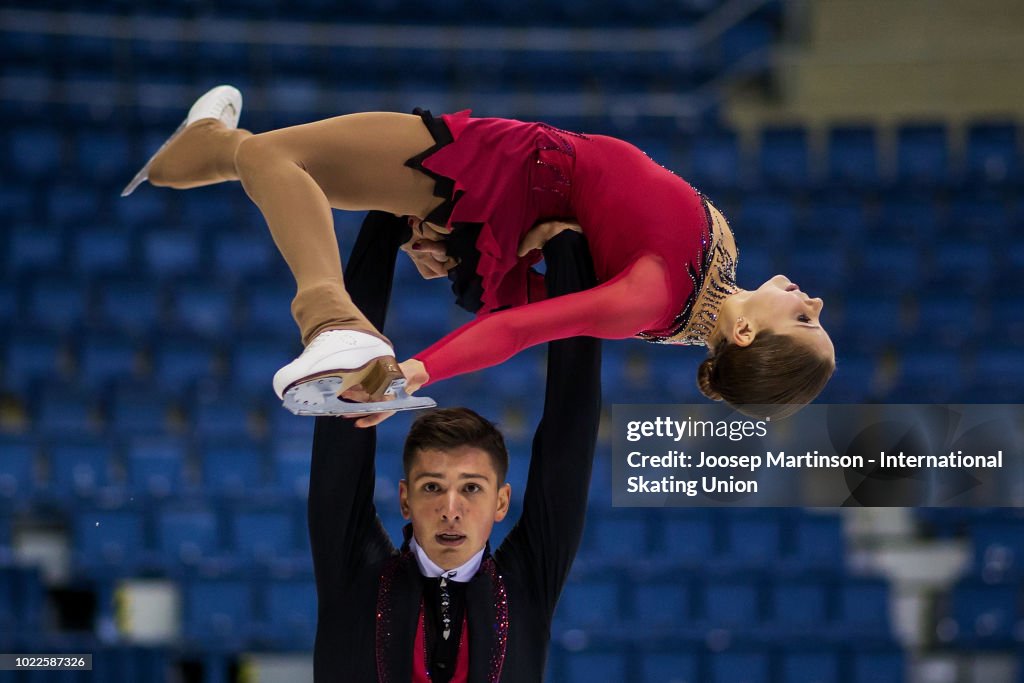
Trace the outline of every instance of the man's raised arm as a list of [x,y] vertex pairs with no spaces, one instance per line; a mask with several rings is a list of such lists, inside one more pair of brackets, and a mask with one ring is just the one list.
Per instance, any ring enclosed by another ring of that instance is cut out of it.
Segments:
[[[353,572],[365,563],[381,559],[393,550],[392,543],[377,520],[373,499],[375,475],[376,428],[358,429],[350,419],[337,417],[317,417],[315,426],[310,474],[308,505],[308,523],[322,621],[347,585]],[[405,220],[383,212],[370,212],[362,227],[345,269],[346,287],[354,302],[378,329],[382,329],[391,292],[396,257],[400,245],[410,232]]]
[[[549,342],[546,391],[543,416],[535,434],[521,517],[497,553],[500,560],[521,563],[525,575],[531,577],[539,596],[543,597],[549,615],[553,612],[581,540],[583,529],[601,406],[600,361],[600,341],[589,336]],[[566,230],[550,240],[544,247],[547,295],[551,298],[593,287],[597,284],[585,236]]]

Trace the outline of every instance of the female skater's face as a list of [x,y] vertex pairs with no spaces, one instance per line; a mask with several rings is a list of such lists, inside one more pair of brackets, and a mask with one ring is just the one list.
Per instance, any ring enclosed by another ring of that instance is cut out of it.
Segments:
[[804,292],[784,275],[776,275],[768,280],[757,289],[746,293],[747,297],[744,303],[744,314],[749,316],[757,328],[791,336],[819,351],[823,356],[834,358],[835,352],[831,339],[821,324],[820,319],[823,303],[822,298],[812,298]]
[[498,478],[491,456],[482,449],[465,446],[451,450],[426,450],[418,452],[407,479],[400,482],[399,491],[402,514],[405,519],[411,520],[416,541],[433,561],[443,569],[452,569],[465,563],[486,544],[494,523],[503,520],[509,510],[510,484],[499,485]]

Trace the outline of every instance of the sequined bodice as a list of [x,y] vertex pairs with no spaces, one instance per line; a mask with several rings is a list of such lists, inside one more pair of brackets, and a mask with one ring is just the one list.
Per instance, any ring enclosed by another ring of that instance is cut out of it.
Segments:
[[643,332],[636,336],[654,343],[686,345],[706,345],[709,336],[716,326],[721,305],[728,296],[738,291],[735,280],[735,273],[738,255],[733,234],[722,213],[705,199],[704,204],[709,224],[709,244],[705,245],[701,258],[699,272],[695,272],[691,265],[687,265],[688,274],[694,285],[693,292],[683,309],[673,322],[672,330],[668,335]]

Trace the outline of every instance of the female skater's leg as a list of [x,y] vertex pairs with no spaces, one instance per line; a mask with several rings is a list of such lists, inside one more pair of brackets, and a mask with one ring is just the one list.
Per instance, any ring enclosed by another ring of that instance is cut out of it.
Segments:
[[[264,214],[274,240],[296,278],[297,292],[291,309],[306,345],[324,331],[339,329],[363,331],[384,339],[352,302],[344,286],[331,209],[377,209],[401,215],[427,216],[443,199],[434,196],[434,180],[404,164],[406,160],[435,144],[432,137],[418,116],[389,113],[370,113],[349,115],[257,135],[230,128],[216,118],[205,118],[191,124],[152,161],[148,175],[153,184],[182,189],[237,179]],[[345,349],[318,348],[314,359],[303,356],[275,376],[275,387],[286,380],[293,383],[309,374],[326,374],[320,355],[333,358]],[[380,350],[363,353],[379,359],[384,369],[373,375],[380,380],[371,391],[377,399],[392,376],[399,375],[389,344],[379,343]],[[365,376],[369,362],[360,355],[359,379]],[[359,336],[333,344],[356,345]]]
[[352,303],[344,287],[331,209],[365,210],[378,209],[401,215],[425,216],[443,200],[433,195],[434,181],[403,162],[432,145],[434,141],[418,116],[392,113],[369,113],[348,115],[256,135],[240,130],[230,130],[217,119],[203,119],[191,125],[154,160],[150,173],[152,184],[184,189],[229,180],[240,180],[249,196],[260,207],[276,243],[296,279],[297,293],[291,309],[306,345],[323,330],[339,328],[378,332]]
[[297,293],[291,309],[307,345],[320,331],[335,328],[375,329],[352,303],[344,287],[331,209],[363,210],[376,209],[400,215],[425,216],[442,201],[433,195],[434,183],[428,176],[404,165],[406,160],[431,146],[434,141],[418,116],[388,113],[368,113],[343,116],[309,124],[274,131],[244,139],[236,150],[235,165],[245,190],[262,211],[276,243],[296,279]]

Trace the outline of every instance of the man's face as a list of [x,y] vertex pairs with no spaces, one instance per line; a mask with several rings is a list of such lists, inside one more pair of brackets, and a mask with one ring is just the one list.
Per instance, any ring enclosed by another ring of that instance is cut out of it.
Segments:
[[490,454],[482,450],[468,446],[450,450],[425,450],[417,452],[407,478],[399,483],[401,509],[404,518],[411,521],[416,542],[437,565],[446,570],[462,565],[485,545],[494,523],[503,520],[509,510],[510,486],[506,483],[499,485]]

